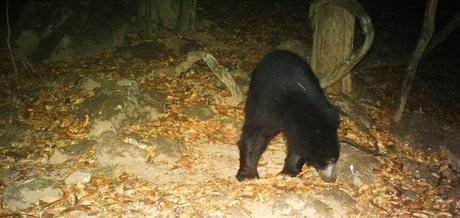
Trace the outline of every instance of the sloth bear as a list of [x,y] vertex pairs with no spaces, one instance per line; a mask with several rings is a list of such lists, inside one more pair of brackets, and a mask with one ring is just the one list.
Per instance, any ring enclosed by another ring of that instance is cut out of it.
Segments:
[[259,178],[257,167],[260,158],[270,140],[279,132],[283,132],[287,140],[287,156],[281,173],[294,177],[300,173],[304,163],[317,169],[323,181],[334,182],[336,177],[335,164],[339,158],[340,148],[337,132],[340,120],[338,109],[328,101],[316,77],[305,61],[299,56],[291,52],[283,50],[275,50],[269,54],[258,64],[251,77],[248,95],[245,108],[245,121],[239,143],[240,165],[236,178],[240,181],[248,179]]

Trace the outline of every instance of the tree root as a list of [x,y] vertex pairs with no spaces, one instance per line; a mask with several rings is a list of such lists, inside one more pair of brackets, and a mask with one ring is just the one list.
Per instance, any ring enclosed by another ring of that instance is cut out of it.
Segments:
[[[348,138],[344,137],[340,137],[339,140],[340,142],[344,142],[349,144],[355,147],[360,150],[375,156],[380,155],[380,151],[377,138],[372,134],[368,127],[370,124],[369,125],[365,125],[361,120],[356,114],[357,113],[349,113],[344,111],[343,109],[339,108],[339,110],[340,114],[341,114],[349,119],[355,123],[361,131],[365,133],[371,140],[374,147],[373,151],[369,149],[358,144],[352,140]],[[358,105],[352,101],[349,97],[343,94],[342,94],[338,97],[340,98],[347,103],[350,107],[356,109],[351,111],[362,111]]]

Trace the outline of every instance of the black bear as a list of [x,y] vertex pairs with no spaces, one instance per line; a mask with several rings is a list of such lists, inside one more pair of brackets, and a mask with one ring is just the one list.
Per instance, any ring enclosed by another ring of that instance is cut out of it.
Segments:
[[264,58],[257,66],[252,75],[245,110],[245,121],[239,143],[240,165],[236,178],[240,181],[247,179],[258,178],[257,164],[262,154],[266,149],[268,142],[279,132],[283,132],[287,140],[287,155],[281,174],[285,174],[293,177],[299,174],[304,164],[310,165],[316,168],[324,181],[335,181],[335,164],[339,158],[340,148],[337,132],[340,120],[338,109],[327,100],[318,80],[306,62],[299,56],[291,52],[282,50],[275,50]]

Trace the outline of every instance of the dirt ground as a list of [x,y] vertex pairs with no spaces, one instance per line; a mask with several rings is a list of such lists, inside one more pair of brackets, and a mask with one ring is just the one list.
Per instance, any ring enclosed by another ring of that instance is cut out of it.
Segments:
[[[73,61],[40,66],[23,72],[21,81],[4,76],[0,77],[0,181],[1,201],[0,216],[65,217],[360,217],[458,217],[460,205],[460,192],[458,176],[460,152],[459,99],[458,70],[460,66],[460,32],[456,32],[442,45],[423,58],[402,122],[395,124],[391,121],[392,106],[405,70],[402,64],[391,65],[392,61],[408,54],[415,43],[418,28],[409,22],[421,18],[396,10],[382,14],[375,5],[368,10],[375,17],[376,39],[373,50],[353,73],[357,102],[369,116],[372,122],[371,131],[378,139],[382,155],[373,157],[343,143],[339,178],[336,183],[324,183],[314,169],[306,166],[298,178],[279,176],[285,156],[285,141],[282,135],[274,138],[259,164],[260,179],[240,183],[234,178],[239,165],[237,145],[244,114],[242,106],[230,106],[225,103],[230,94],[203,63],[199,62],[184,74],[176,75],[173,69],[185,60],[190,46],[206,50],[228,69],[243,92],[247,91],[250,72],[273,43],[292,38],[311,42],[311,32],[305,14],[298,11],[306,5],[301,3],[285,7],[270,1],[205,1],[200,5],[203,18],[210,23],[205,29],[191,36],[197,44],[185,46],[167,32],[154,39],[170,45],[163,54],[152,59],[120,57],[111,53]],[[370,139],[351,121],[343,116],[339,133],[365,146],[371,146]],[[2,69],[10,69],[6,49],[1,50]],[[403,22],[381,19],[388,16]]]

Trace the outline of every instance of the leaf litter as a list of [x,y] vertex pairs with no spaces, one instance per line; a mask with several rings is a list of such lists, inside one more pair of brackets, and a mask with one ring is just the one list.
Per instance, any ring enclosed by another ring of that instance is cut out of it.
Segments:
[[[239,183],[234,177],[238,168],[238,153],[237,144],[244,115],[242,107],[228,107],[215,99],[228,96],[228,92],[221,87],[208,69],[199,65],[184,75],[176,77],[170,76],[161,69],[177,65],[186,57],[166,56],[161,59],[147,62],[136,60],[127,61],[113,58],[109,55],[101,56],[41,67],[32,71],[20,89],[11,85],[12,81],[4,78],[0,79],[1,87],[10,87],[0,91],[2,98],[0,105],[8,104],[23,112],[17,119],[7,120],[6,123],[25,123],[29,131],[24,137],[8,146],[0,146],[2,173],[12,169],[21,172],[11,180],[22,181],[44,176],[56,179],[65,194],[61,199],[51,202],[43,202],[22,213],[0,208],[0,216],[19,214],[35,217],[44,216],[81,216],[85,215],[102,217],[121,216],[136,216],[194,217],[211,216],[260,217],[266,215],[268,209],[272,210],[277,200],[286,193],[294,193],[306,199],[318,196],[318,191],[331,189],[344,191],[356,201],[352,207],[346,208],[344,216],[435,217],[455,217],[458,213],[458,199],[443,195],[454,187],[458,179],[454,174],[444,178],[439,170],[447,167],[447,154],[443,152],[428,153],[416,149],[389,133],[391,112],[388,107],[365,107],[366,111],[379,122],[379,128],[371,128],[372,133],[377,137],[385,154],[377,158],[381,166],[373,171],[380,181],[358,187],[342,183],[324,183],[311,168],[305,167],[298,179],[278,176],[283,164],[285,139],[278,135],[270,144],[259,165],[260,179]],[[116,176],[101,169],[95,170],[94,150],[90,149],[84,154],[60,166],[48,166],[46,161],[55,149],[67,147],[69,143],[89,139],[87,134],[93,119],[89,116],[77,117],[73,112],[86,99],[94,96],[96,92],[82,92],[76,88],[76,78],[86,77],[95,73],[104,74],[107,80],[126,78],[137,80],[142,90],[160,90],[166,93],[166,107],[157,120],[126,126],[124,137],[138,136],[137,145],[152,157],[158,155],[154,148],[142,145],[152,136],[163,135],[170,137],[186,145],[181,156],[173,164],[165,162],[155,162],[155,167],[163,167],[177,176],[155,180],[147,180],[126,171]],[[211,46],[206,48],[225,66],[236,66],[249,72],[261,57],[264,46],[278,31],[276,22],[264,27],[255,24],[264,18],[255,21],[243,19],[241,25],[228,27],[227,34],[217,36],[219,40],[239,50],[226,50]],[[209,120],[196,120],[184,114],[184,109],[200,103],[209,104],[216,115]],[[412,174],[402,159],[412,160],[431,169],[438,181],[434,184]],[[340,127],[341,133],[365,145],[372,144],[350,121],[344,118]],[[89,171],[93,174],[90,183],[65,186],[63,175],[77,171]],[[393,94],[378,92],[380,102],[391,102]],[[3,177],[0,181],[0,191],[15,183]],[[52,87],[44,86],[50,79],[40,75],[54,76]],[[233,19],[239,14],[223,13]],[[396,84],[399,78],[388,78]],[[247,26],[258,26],[253,31]],[[319,213],[306,213],[313,217]],[[298,213],[285,216],[302,216]],[[410,190],[413,196],[404,194]]]

